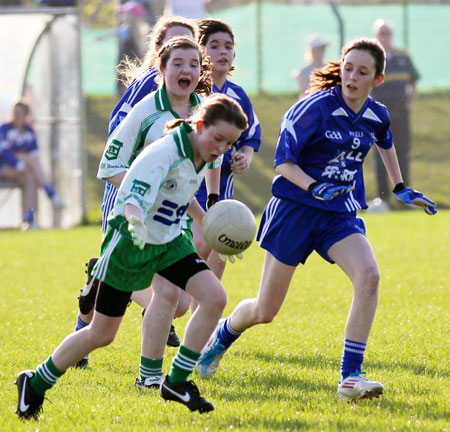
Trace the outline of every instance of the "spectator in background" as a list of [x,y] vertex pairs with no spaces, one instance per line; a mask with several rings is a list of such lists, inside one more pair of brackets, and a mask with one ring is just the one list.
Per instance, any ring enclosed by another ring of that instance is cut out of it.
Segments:
[[305,52],[305,59],[307,62],[306,66],[301,66],[294,70],[292,74],[297,81],[299,89],[299,100],[304,96],[306,91],[309,87],[311,73],[316,69],[318,69],[324,66],[324,55],[329,42],[319,35],[317,34],[312,34],[308,37]]
[[206,5],[213,0],[188,0],[190,1],[182,0],[164,0],[164,11],[163,15],[168,16],[181,16],[192,19],[204,18],[207,14]]
[[18,102],[13,106],[12,120],[0,126],[0,141],[1,157],[3,164],[0,168],[0,175],[5,178],[15,181],[23,188],[23,196],[24,222],[21,229],[37,228],[35,213],[37,208],[37,188],[42,187],[56,208],[64,208],[65,204],[61,200],[56,193],[53,185],[47,178],[42,167],[38,150],[36,135],[33,128],[26,122],[30,114],[29,106],[22,102]]
[[[411,142],[410,129],[410,114],[412,103],[416,94],[416,82],[419,78],[419,74],[413,64],[408,53],[393,46],[393,24],[383,19],[377,19],[373,26],[374,35],[386,50],[386,66],[384,83],[372,90],[372,96],[387,107],[390,114],[391,121],[390,126],[393,136],[399,163],[405,184],[411,184],[409,167]],[[389,210],[389,202],[391,198],[390,187],[384,165],[379,153],[375,152],[375,157],[378,197],[368,204],[371,211],[384,211]]]
[[145,53],[145,42],[150,29],[145,20],[146,11],[140,2],[131,0],[123,3],[119,5],[117,10],[118,14],[118,26],[97,37],[97,41],[107,38],[117,36],[119,45],[117,75],[117,96],[120,101],[127,89],[121,78],[120,64],[125,61],[132,63],[139,62]]
[[[145,22],[145,10],[141,3],[136,1],[129,1],[119,6],[118,13],[119,25],[116,30],[119,41],[119,52],[118,65],[126,58],[132,60],[137,59],[141,59],[145,51],[145,41],[149,28]],[[126,90],[121,81],[117,80],[117,95],[119,99],[123,96]]]

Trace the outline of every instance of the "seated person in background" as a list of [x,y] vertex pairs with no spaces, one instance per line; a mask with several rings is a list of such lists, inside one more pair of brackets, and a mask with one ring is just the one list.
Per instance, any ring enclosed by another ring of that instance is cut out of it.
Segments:
[[66,206],[57,195],[53,185],[47,178],[43,170],[40,159],[38,149],[36,135],[32,127],[26,122],[30,112],[28,105],[22,102],[17,102],[13,108],[11,121],[0,125],[0,150],[2,155],[3,163],[0,173],[1,177],[16,181],[23,189],[24,228],[36,227],[35,213],[37,206],[37,188],[42,187],[56,208],[63,208]]
[[35,196],[35,188],[33,188],[33,184],[32,177],[25,168],[25,164],[14,156],[11,150],[5,146],[4,142],[0,141],[0,179],[10,180],[16,182],[22,189],[22,204],[24,212],[23,217],[23,227],[26,228],[30,227],[34,220],[34,210],[31,204]]

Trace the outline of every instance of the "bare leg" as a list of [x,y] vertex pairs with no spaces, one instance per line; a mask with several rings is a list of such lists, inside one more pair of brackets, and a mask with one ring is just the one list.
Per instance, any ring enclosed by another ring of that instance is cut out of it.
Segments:
[[92,321],[94,314],[94,308],[87,314],[82,314],[79,310],[78,315],[84,323],[88,324]]
[[[134,291],[132,294],[131,299],[143,308],[146,309],[149,305],[149,304],[152,299],[152,287],[142,290],[138,291]],[[157,276],[156,274],[154,280],[158,277]]]
[[241,332],[257,324],[266,323],[271,323],[279,311],[285,298],[293,275],[295,271],[296,267],[287,265],[277,260],[271,253],[266,251],[262,275],[258,294],[256,298],[245,299],[238,304],[232,313],[230,324],[234,330]]
[[35,153],[27,154],[29,153],[19,153],[18,156],[26,165],[28,170],[32,173],[38,187],[43,187],[50,183],[50,182],[44,172],[40,158],[39,154]]
[[186,327],[183,346],[195,352],[200,352],[216,326],[221,316],[226,305],[226,293],[219,281],[211,271],[206,270],[198,273],[190,278],[186,286],[186,291],[198,302],[198,306],[192,315]]
[[23,170],[18,170],[9,166],[3,166],[1,173],[2,178],[8,179],[16,182],[21,187],[22,191],[22,199],[23,209],[25,213],[24,216],[28,210],[36,210],[37,206],[37,186],[34,181],[32,174],[27,171],[27,169]]
[[[194,244],[199,254],[207,263],[209,267],[213,272],[220,281],[223,276],[225,268],[225,262],[221,260],[217,252],[213,251],[207,243],[203,236],[201,226],[193,220],[192,229],[194,241]],[[192,298],[190,308],[191,306],[191,313],[194,313],[198,305],[195,299]]]
[[182,292],[179,287],[174,285],[164,278],[155,273],[152,283],[153,291],[153,295],[145,313],[142,325],[142,345],[141,352],[144,357],[151,359],[161,359],[163,356],[171,324]]
[[[153,291],[152,292],[153,281],[152,286],[144,290],[138,291],[133,292],[131,299],[141,306],[142,308],[147,309],[152,299]],[[187,311],[189,307],[191,300],[191,296],[181,290],[177,308],[175,312],[175,318],[183,316]],[[164,279],[159,276],[155,275],[154,280]]]
[[379,272],[377,263],[371,246],[366,237],[360,234],[353,234],[335,244],[329,249],[328,254],[344,271],[350,279],[354,287],[354,296],[347,322],[345,334],[345,338],[355,341],[366,343],[369,335],[374,318],[378,299]]
[[121,322],[122,317],[112,318],[95,311],[92,323],[88,326],[76,332],[69,334],[56,349],[51,356],[54,364],[59,370],[64,371],[97,348],[109,345],[113,341]]
[[220,258],[219,254],[215,251],[211,251],[211,252],[207,261],[207,263],[210,268],[219,280],[221,280],[223,276],[225,270],[226,264],[226,262]]
[[210,254],[211,253],[211,249],[204,238],[202,232],[202,227],[194,221],[192,223],[192,230],[194,242],[194,245],[200,257],[206,261],[207,261]]

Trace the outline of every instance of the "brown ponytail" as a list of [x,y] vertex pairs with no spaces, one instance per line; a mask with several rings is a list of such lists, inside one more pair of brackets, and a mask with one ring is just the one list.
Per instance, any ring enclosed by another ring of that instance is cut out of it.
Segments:
[[334,88],[342,83],[341,78],[339,74],[340,68],[347,54],[353,50],[359,50],[366,51],[375,59],[375,76],[378,76],[384,73],[386,56],[385,51],[381,44],[375,39],[360,38],[350,41],[342,47],[340,62],[329,62],[323,67],[315,71],[311,75],[310,86],[306,92],[307,93],[314,93],[322,90]]

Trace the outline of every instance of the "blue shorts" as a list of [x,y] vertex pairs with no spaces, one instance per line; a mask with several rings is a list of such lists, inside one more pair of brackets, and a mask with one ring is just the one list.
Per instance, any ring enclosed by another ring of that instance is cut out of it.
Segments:
[[356,215],[356,212],[346,213],[329,212],[292,201],[273,197],[264,210],[257,237],[261,247],[267,250],[277,259],[287,265],[296,266],[300,263],[304,264],[309,256],[314,250],[327,261],[334,263],[328,255],[328,251],[332,245],[354,233],[366,235],[366,231],[364,221]]

